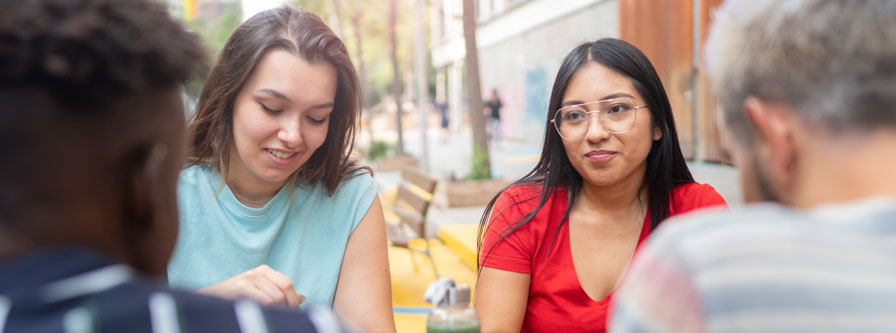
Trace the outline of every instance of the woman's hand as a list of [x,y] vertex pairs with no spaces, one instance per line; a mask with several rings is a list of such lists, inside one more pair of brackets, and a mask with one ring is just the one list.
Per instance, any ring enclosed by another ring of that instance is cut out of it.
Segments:
[[304,296],[296,292],[292,283],[287,276],[265,265],[261,265],[231,278],[210,286],[199,289],[196,293],[211,295],[230,299],[247,298],[254,300],[264,305],[274,305],[279,304],[298,309],[301,303],[305,300]]

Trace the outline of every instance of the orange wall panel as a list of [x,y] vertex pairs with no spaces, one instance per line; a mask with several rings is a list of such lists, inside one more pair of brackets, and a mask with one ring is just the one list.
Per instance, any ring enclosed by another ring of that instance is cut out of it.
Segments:
[[694,120],[694,112],[690,98],[693,94],[694,69],[693,64],[693,30],[692,0],[619,0],[621,38],[641,49],[654,65],[664,85],[672,107],[682,150],[686,158],[692,159],[695,155]]

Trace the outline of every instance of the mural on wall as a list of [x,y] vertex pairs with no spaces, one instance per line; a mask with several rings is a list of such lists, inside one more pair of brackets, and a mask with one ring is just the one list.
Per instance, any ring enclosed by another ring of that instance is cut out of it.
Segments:
[[537,129],[543,131],[545,124],[545,120],[550,92],[547,81],[547,73],[543,65],[538,64],[526,69],[525,76],[525,122],[538,125]]

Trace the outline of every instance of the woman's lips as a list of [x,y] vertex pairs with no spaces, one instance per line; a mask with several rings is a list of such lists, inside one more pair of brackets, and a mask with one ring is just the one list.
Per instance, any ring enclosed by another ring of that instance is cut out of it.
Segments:
[[605,162],[611,159],[617,155],[617,152],[613,151],[605,150],[594,150],[585,154],[585,156],[589,161],[596,162]]
[[289,164],[298,154],[295,152],[288,152],[277,150],[269,149],[265,149],[268,154],[271,158],[274,163],[281,166]]

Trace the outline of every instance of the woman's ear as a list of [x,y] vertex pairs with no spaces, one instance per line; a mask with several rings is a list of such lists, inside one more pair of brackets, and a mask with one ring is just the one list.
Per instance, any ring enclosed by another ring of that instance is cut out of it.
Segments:
[[660,127],[661,126],[654,125],[653,136],[653,141],[659,141],[661,138],[662,140],[663,132]]

